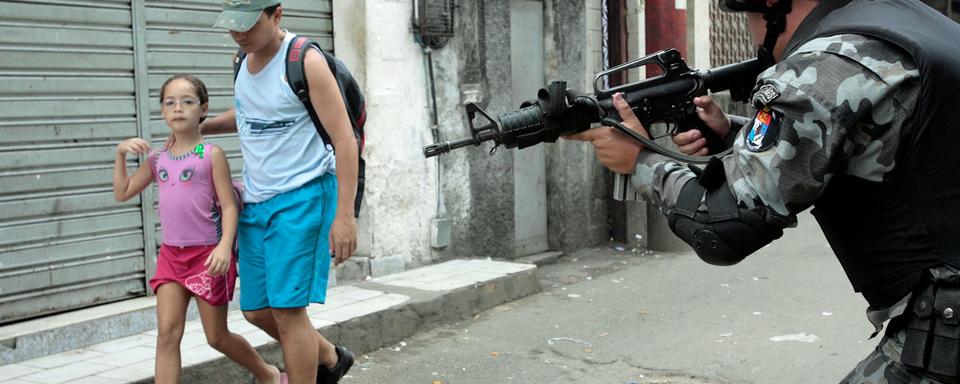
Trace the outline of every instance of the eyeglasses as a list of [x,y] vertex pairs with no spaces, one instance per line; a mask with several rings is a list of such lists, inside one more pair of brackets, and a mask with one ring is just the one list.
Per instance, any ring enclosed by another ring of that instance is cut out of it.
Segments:
[[200,100],[193,98],[184,98],[177,100],[169,98],[162,101],[161,105],[165,108],[172,109],[178,104],[185,108],[190,108],[195,107],[200,105]]

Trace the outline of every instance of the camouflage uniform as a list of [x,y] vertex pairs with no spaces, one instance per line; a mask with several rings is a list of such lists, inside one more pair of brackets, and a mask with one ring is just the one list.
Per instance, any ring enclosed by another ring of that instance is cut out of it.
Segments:
[[[876,182],[884,181],[893,171],[901,137],[913,127],[913,111],[918,99],[920,87],[919,73],[910,57],[900,49],[884,41],[851,34],[844,34],[814,39],[806,43],[781,62],[758,76],[753,102],[758,109],[767,108],[780,125],[779,138],[768,148],[749,145],[750,124],[741,129],[734,143],[733,153],[722,159],[727,180],[740,205],[747,208],[767,207],[767,221],[783,227],[796,225],[796,215],[814,204],[834,175],[845,174]],[[686,166],[650,151],[642,151],[631,181],[647,200],[664,214],[670,213],[684,184],[697,176]],[[861,363],[843,383],[936,383],[915,378],[900,365],[897,339],[885,338],[877,350]],[[868,308],[868,317],[878,331],[884,321],[903,313],[909,296],[889,308]]]
[[840,384],[941,384],[935,380],[918,375],[909,371],[899,362],[900,354],[902,350],[906,332],[902,330],[891,335],[884,337],[873,353],[859,363],[854,369]]

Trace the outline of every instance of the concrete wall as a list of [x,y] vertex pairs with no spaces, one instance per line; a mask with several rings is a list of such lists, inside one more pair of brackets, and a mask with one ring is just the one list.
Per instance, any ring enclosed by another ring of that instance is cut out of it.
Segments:
[[[598,244],[608,240],[609,226],[606,213],[611,194],[607,184],[611,174],[597,160],[592,147],[588,143],[561,141],[547,148],[547,162],[548,226],[550,248],[557,250],[570,250]],[[546,0],[545,28],[548,51],[546,57],[548,79],[565,79],[569,87],[592,93],[592,82],[600,63],[596,56],[600,52],[599,17],[600,0],[578,1]]]
[[[411,6],[409,1],[363,0],[334,1],[335,27],[335,45],[340,56],[362,83],[367,99],[366,147],[364,154],[367,161],[367,180],[361,220],[360,254],[374,258],[398,258],[418,265],[432,258],[428,245],[429,216],[423,214],[434,211],[435,191],[431,188],[435,170],[431,163],[424,160],[420,150],[430,139],[429,116],[426,112],[427,98],[422,55],[410,32]],[[402,262],[397,269],[405,269]]]
[[[335,43],[338,54],[360,79],[368,98],[367,148],[367,188],[360,223],[361,230],[359,263],[370,261],[363,273],[377,268],[385,273],[456,256],[514,257],[513,151],[500,149],[494,156],[487,155],[492,144],[458,150],[437,159],[424,159],[421,149],[432,142],[430,103],[424,51],[414,40],[411,25],[413,3],[409,0],[334,0]],[[433,52],[440,140],[452,140],[470,135],[462,103],[474,100],[494,116],[518,108],[511,103],[510,0],[463,0],[457,2],[456,35],[446,46]],[[604,171],[586,144],[562,142],[547,148],[548,220],[551,249],[571,249],[602,242],[606,237],[606,228]],[[588,72],[586,51],[585,1],[545,0],[545,54],[548,78],[565,79],[573,86],[585,88]],[[452,221],[451,245],[439,251],[430,247],[431,222],[438,216]]]
[[703,69],[710,68],[710,31],[711,27],[710,12],[710,4],[702,1],[694,0],[687,0],[687,19],[688,27],[687,31],[688,53],[688,64],[693,67]]

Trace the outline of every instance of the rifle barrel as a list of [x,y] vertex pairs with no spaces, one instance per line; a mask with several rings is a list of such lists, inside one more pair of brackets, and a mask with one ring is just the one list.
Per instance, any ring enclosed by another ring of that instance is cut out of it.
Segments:
[[464,138],[452,141],[447,141],[436,143],[426,146],[423,150],[424,156],[428,158],[449,152],[455,149],[471,145],[480,145],[480,143],[490,140],[495,140],[499,137],[497,132],[488,125],[478,127],[478,139],[476,140],[472,137]]

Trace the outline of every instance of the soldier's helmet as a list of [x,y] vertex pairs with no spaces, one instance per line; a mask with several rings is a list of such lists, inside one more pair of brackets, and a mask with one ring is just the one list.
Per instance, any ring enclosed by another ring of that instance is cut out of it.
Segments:
[[[720,9],[730,12],[756,12],[760,13],[765,12],[768,8],[765,0],[719,0]],[[783,1],[791,1],[789,0],[780,0]]]

